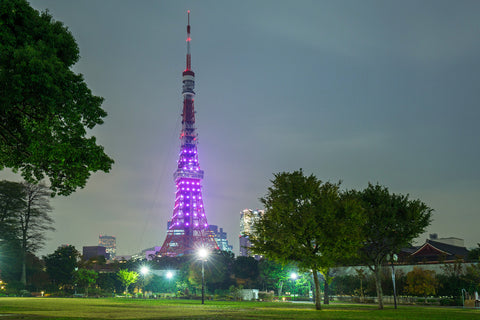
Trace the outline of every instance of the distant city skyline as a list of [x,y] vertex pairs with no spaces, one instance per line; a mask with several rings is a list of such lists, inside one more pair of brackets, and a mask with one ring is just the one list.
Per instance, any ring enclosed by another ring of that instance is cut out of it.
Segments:
[[[67,26],[77,41],[81,57],[73,70],[82,74],[93,93],[106,98],[102,106],[108,113],[105,123],[91,132],[115,161],[111,173],[94,173],[85,188],[67,197],[56,197],[51,201],[56,231],[46,235],[49,239],[38,255],[52,253],[58,246],[68,243],[78,248],[97,244],[99,234],[116,235],[117,255],[133,254],[142,249],[162,245],[168,220],[173,214],[175,187],[172,175],[176,168],[179,146],[182,72],[185,66],[185,14],[191,9],[192,41],[192,61],[196,75],[196,121],[199,137],[199,160],[204,171],[203,196],[208,223],[223,227],[237,255],[240,213],[244,208],[263,209],[259,199],[266,194],[274,173],[302,169],[324,181],[341,182],[344,189],[364,189],[369,182],[382,184],[395,193],[409,194],[412,199],[419,199],[435,210],[432,224],[416,242],[423,243],[430,233],[464,239],[468,249],[480,242],[477,229],[480,219],[477,200],[480,190],[480,172],[478,168],[480,132],[477,123],[480,116],[480,44],[478,40],[480,2],[467,0],[459,2],[438,0],[385,2],[377,0],[351,1],[182,1],[82,0],[31,0],[31,5],[38,10],[48,9],[53,17]],[[4,169],[0,178],[18,181],[19,177]]]

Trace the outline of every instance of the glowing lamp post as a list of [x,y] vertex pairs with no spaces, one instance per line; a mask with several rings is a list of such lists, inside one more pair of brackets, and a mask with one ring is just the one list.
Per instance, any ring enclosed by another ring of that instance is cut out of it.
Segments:
[[293,271],[290,275],[290,277],[292,280],[294,286],[293,289],[293,301],[295,298],[295,293],[296,281],[298,277],[298,275],[294,272]]
[[143,295],[145,299],[145,278],[146,276],[149,272],[150,271],[148,267],[146,266],[142,266],[140,270],[141,275],[142,273],[143,281]]
[[391,255],[393,256],[388,255],[386,259],[391,260],[392,276],[393,289],[394,301],[394,308],[397,309],[397,304],[396,289],[394,263],[398,260],[398,256],[395,254]]
[[166,275],[165,273],[165,277],[166,277],[168,281],[168,285],[169,289],[167,290],[171,291],[171,287],[170,289],[171,284],[170,284],[174,274],[173,273],[172,271],[167,271]]
[[202,297],[201,304],[204,304],[205,290],[204,270],[204,263],[207,259],[209,254],[208,250],[205,248],[200,248],[197,253],[197,254],[201,261],[202,265],[201,274],[202,272],[202,287],[201,291]]

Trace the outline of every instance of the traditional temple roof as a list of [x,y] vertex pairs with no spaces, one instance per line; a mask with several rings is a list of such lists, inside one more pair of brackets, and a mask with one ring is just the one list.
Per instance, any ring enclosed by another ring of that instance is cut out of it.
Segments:
[[422,260],[430,261],[451,260],[455,260],[459,258],[464,258],[468,255],[468,251],[465,247],[453,245],[429,239],[427,239],[425,243],[420,246],[402,249],[403,256],[408,256],[406,257],[412,258],[417,261]]

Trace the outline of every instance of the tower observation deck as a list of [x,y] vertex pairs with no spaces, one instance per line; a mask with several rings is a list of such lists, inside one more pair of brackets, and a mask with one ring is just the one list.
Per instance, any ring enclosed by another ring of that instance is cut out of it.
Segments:
[[218,245],[210,233],[203,203],[202,188],[202,181],[204,174],[199,165],[197,149],[197,135],[195,125],[194,97],[195,75],[191,68],[190,38],[190,24],[189,20],[190,12],[188,10],[186,67],[183,72],[182,89],[183,100],[182,127],[180,137],[181,145],[177,168],[173,174],[176,187],[176,195],[172,218],[169,222],[166,238],[159,252],[160,256],[176,256],[192,253],[199,248],[206,248],[210,250],[218,249]]

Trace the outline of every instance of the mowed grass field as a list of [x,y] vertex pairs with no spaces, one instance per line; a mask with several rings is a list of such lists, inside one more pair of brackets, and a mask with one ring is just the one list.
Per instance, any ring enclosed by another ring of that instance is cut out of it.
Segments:
[[236,302],[206,301],[204,306],[197,300],[156,300],[126,299],[38,298],[0,298],[0,320],[21,319],[164,319],[309,319],[401,319],[407,320],[444,319],[452,320],[459,319],[480,319],[480,310],[453,308],[414,306],[401,306],[396,310],[389,306],[383,310],[379,310],[372,305],[338,304],[326,305],[322,311],[315,311],[313,304],[274,302]]

